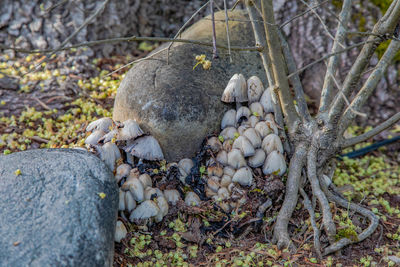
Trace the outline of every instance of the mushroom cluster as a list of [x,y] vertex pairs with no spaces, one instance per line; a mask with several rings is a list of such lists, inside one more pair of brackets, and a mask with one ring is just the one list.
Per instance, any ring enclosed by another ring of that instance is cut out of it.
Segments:
[[[253,170],[260,167],[264,175],[276,175],[281,176],[285,173],[287,168],[281,139],[279,135],[278,126],[275,122],[273,112],[274,110],[270,88],[265,89],[259,77],[253,76],[246,81],[242,74],[235,74],[230,80],[224,91],[221,100],[228,103],[236,103],[236,109],[230,109],[224,115],[221,122],[221,131],[219,136],[209,138],[207,144],[214,156],[207,161],[207,177],[206,196],[216,200],[226,212],[237,209],[246,202],[246,191],[242,188],[254,186],[253,177]],[[247,106],[242,104],[247,102]]]
[[[270,88],[265,89],[260,79],[254,75],[246,81],[242,74],[235,74],[230,80],[221,98],[223,102],[236,103],[236,109],[230,109],[224,115],[221,122],[221,131],[219,135],[208,138],[206,145],[209,157],[204,160],[206,169],[202,170],[199,179],[205,182],[205,196],[220,206],[225,212],[238,211],[248,200],[248,189],[256,188],[254,176],[255,171],[260,174],[281,176],[287,171],[282,142],[279,136],[278,126],[273,118],[274,107]],[[171,205],[175,205],[179,202],[184,203],[188,206],[201,206],[201,198],[187,187],[183,190],[169,189],[161,190],[153,185],[152,177],[136,164],[135,157],[140,163],[142,160],[155,161],[163,160],[163,153],[158,142],[154,137],[145,134],[137,123],[133,120],[128,120],[121,123],[115,122],[110,118],[103,118],[89,124],[86,129],[90,134],[85,141],[89,149],[96,153],[114,173],[116,181],[119,186],[119,215],[126,221],[130,221],[137,224],[150,224],[160,222],[167,215]],[[192,159],[185,158],[176,163],[172,162],[164,166],[168,170],[173,167],[179,170],[176,176],[183,185],[187,185],[186,180],[188,176],[192,177],[199,167]],[[115,241],[118,242],[126,236],[127,232],[123,222],[119,220],[116,228]],[[185,191],[184,201],[181,201],[181,191]]]

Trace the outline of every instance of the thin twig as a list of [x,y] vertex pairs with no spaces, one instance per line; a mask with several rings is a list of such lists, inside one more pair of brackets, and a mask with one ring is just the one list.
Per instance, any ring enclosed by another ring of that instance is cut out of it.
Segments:
[[390,128],[392,126],[400,120],[400,112],[399,112],[394,115],[382,123],[365,133],[355,137],[347,139],[344,140],[342,147],[343,148],[349,147],[365,141],[369,139],[378,134],[386,129]]
[[[216,43],[216,34],[215,25],[214,8],[214,1],[212,0],[210,0],[210,7],[212,23],[212,35],[213,51],[212,49],[213,59],[219,58],[218,57],[218,55]],[[230,49],[230,44],[229,46],[229,51]]]
[[[324,113],[327,109],[332,100],[333,90],[332,79],[336,73],[339,63],[339,56],[335,55],[329,59],[327,68],[327,72],[325,76],[323,87],[321,92],[321,96],[319,108],[319,112]],[[337,52],[339,49],[339,43],[345,42],[344,41],[346,26],[350,18],[351,5],[352,1],[350,0],[345,0],[342,6],[342,10],[339,16],[340,17],[338,27],[337,25],[337,30],[331,52]]]
[[229,19],[227,9],[227,5],[226,0],[224,0],[224,7],[225,15],[226,31],[227,37],[228,51],[229,55],[230,63],[232,63],[232,59],[230,45],[230,40],[229,25],[229,21],[228,21]]
[[[200,11],[208,5],[210,1],[208,1],[203,5],[194,13],[193,14],[184,24],[178,31],[174,37],[174,39],[177,39],[181,34],[181,33],[186,27],[194,18]],[[169,63],[169,52],[171,47],[173,43],[173,42],[170,43],[167,49],[167,66]]]

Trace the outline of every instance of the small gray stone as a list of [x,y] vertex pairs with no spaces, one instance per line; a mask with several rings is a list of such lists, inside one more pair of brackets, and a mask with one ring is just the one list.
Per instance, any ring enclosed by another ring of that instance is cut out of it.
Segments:
[[31,150],[0,157],[0,262],[2,266],[111,266],[113,261],[114,237],[117,216],[118,200],[118,189],[114,177],[102,161],[95,156],[85,151],[72,149],[46,149],[42,150]]
[[[219,49],[219,59],[212,59],[212,52],[210,47],[189,44],[175,43],[172,47],[169,54],[169,65],[166,61],[167,55],[165,50],[151,59],[143,61],[137,64],[127,73],[118,90],[114,106],[113,120],[123,121],[130,119],[135,119],[145,131],[149,133],[157,139],[164,153],[166,160],[175,161],[185,157],[192,157],[200,147],[202,142],[207,135],[218,131],[221,119],[225,111],[229,109],[229,105],[222,103],[220,99],[223,91],[233,74],[240,73],[247,77],[257,75],[261,80],[266,81],[262,63],[257,52],[244,51],[240,52],[232,51],[232,64],[226,50]],[[242,23],[249,18],[243,11],[229,12],[230,19],[235,19],[240,21],[230,21],[230,41],[232,46],[254,46],[254,39],[250,23]],[[191,39],[206,42],[212,42],[211,22],[208,17],[193,25],[182,34],[182,39]],[[215,13],[217,42],[221,45],[227,45],[224,11]],[[192,70],[196,62],[195,56],[205,54],[207,60],[212,60],[212,67],[208,70],[204,70],[201,64]],[[166,48],[167,44],[158,49]]]

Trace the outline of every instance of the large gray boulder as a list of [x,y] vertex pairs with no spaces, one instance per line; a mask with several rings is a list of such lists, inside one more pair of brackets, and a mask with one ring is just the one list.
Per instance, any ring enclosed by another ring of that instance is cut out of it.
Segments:
[[[230,62],[227,50],[219,50],[219,58],[212,61],[211,69],[205,71],[201,65],[194,69],[196,55],[205,54],[208,60],[212,60],[212,48],[190,44],[175,43],[170,51],[168,66],[166,60],[167,53],[164,51],[150,59],[137,64],[127,73],[118,90],[114,106],[113,120],[123,121],[131,118],[139,122],[142,128],[157,138],[168,161],[176,161],[184,157],[192,157],[199,148],[206,135],[219,131],[220,121],[224,112],[230,106],[220,101],[222,93],[231,76],[236,73],[243,73],[247,78],[253,75],[259,76],[262,80],[266,80],[261,60],[257,52],[242,51],[232,53],[233,63]],[[248,18],[245,12],[239,11],[229,12],[230,41],[232,46],[254,46],[254,39],[250,22],[245,22]],[[210,17],[206,17],[195,24],[182,34],[181,38],[212,42],[212,31]],[[216,15],[216,26],[217,44],[227,45],[225,22],[225,14],[219,11]],[[158,49],[165,48],[167,44]]]
[[85,151],[69,149],[46,149],[20,152],[0,157],[0,266],[111,266],[113,261],[114,237],[118,204],[118,187],[112,174],[101,160],[95,156]]

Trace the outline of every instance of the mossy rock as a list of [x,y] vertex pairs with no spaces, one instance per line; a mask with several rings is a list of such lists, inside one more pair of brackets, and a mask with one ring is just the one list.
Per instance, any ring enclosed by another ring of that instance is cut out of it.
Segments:
[[[151,59],[143,61],[137,64],[127,73],[118,90],[114,106],[113,120],[123,121],[131,118],[136,120],[144,130],[156,137],[159,142],[168,161],[176,161],[184,157],[193,157],[200,147],[203,140],[208,135],[218,132],[223,114],[230,106],[220,101],[221,95],[231,76],[236,73],[243,73],[247,78],[253,75],[257,75],[265,82],[265,73],[258,53],[248,51],[232,52],[232,64],[230,61],[227,50],[218,49],[219,59],[212,59],[212,48],[203,46],[183,43],[175,43],[170,50],[169,65],[166,60],[167,54],[165,50]],[[229,22],[231,46],[254,46],[255,42],[250,22],[245,22],[249,18],[244,11],[229,12],[229,19],[234,20]],[[212,42],[212,29],[210,15],[193,25],[182,34],[182,39],[189,39]],[[227,45],[225,22],[225,16],[223,12],[215,13],[217,43]],[[205,54],[207,59],[213,61],[210,69],[206,70],[200,65],[193,69],[197,62],[195,56]],[[161,46],[158,50],[165,48],[168,44]]]

